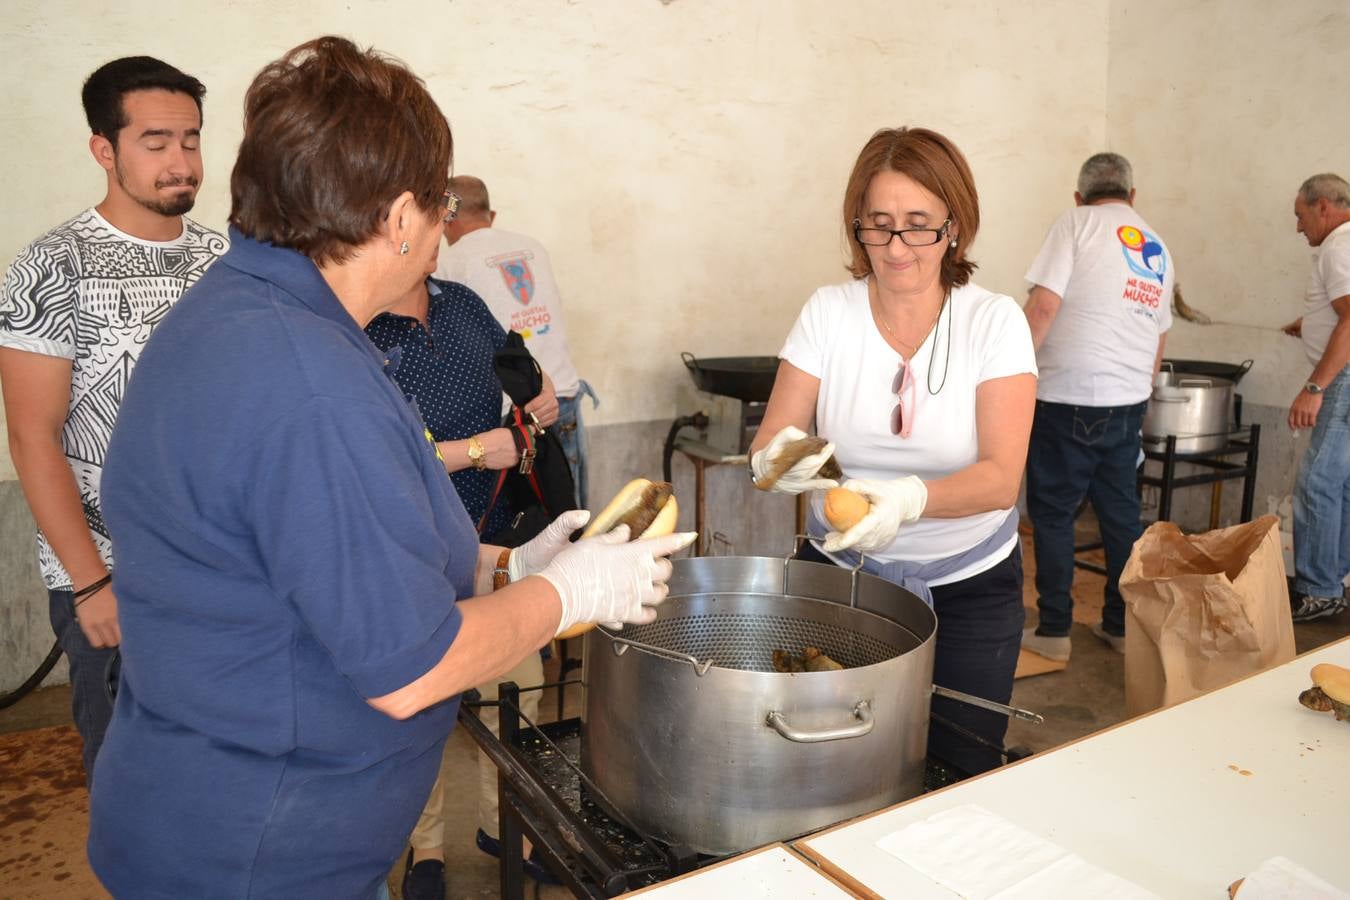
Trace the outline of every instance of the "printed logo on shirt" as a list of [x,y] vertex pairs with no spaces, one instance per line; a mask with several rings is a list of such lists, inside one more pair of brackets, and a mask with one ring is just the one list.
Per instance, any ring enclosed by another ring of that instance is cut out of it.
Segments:
[[1166,255],[1157,237],[1141,229],[1131,226],[1122,226],[1117,231],[1127,265],[1136,277],[1128,277],[1122,298],[1131,302],[1130,312],[1156,322],[1158,309],[1162,302],[1162,294],[1167,266]]
[[529,265],[529,260],[534,255],[527,251],[492,258],[487,261],[489,265],[497,268],[513,297],[523,306],[529,304],[535,292],[535,284],[534,277]]
[[1167,259],[1160,240],[1154,235],[1133,226],[1122,226],[1117,231],[1117,235],[1122,245],[1124,257],[1131,271],[1142,277],[1155,280],[1162,285],[1167,268]]
[[537,306],[512,313],[510,330],[520,333],[524,339],[528,341],[533,337],[547,334],[551,329],[551,314],[546,306]]
[[438,460],[444,463],[444,458],[438,444],[429,429],[424,427],[424,436],[425,438],[431,446]]

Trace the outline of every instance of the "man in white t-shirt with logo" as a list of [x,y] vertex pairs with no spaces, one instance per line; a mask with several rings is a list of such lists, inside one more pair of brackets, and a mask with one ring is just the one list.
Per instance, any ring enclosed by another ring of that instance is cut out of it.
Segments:
[[477,177],[463,175],[452,177],[449,188],[461,198],[457,217],[445,226],[447,247],[440,252],[436,277],[468,286],[482,298],[504,329],[521,333],[530,352],[553,383],[559,406],[559,435],[573,472],[578,508],[585,508],[587,483],[585,442],[580,407],[582,396],[590,395],[594,407],[599,401],[589,384],[580,378],[570,357],[560,297],[546,249],[532,238],[493,227],[495,216],[485,184]]
[[1175,279],[1170,253],[1160,238],[1133,208],[1135,194],[1130,163],[1117,153],[1098,153],[1087,160],[1079,172],[1074,208],[1058,217],[1025,278],[1032,284],[1025,310],[1036,349],[1040,378],[1027,466],[1027,505],[1034,532],[1039,625],[1024,632],[1022,646],[1054,660],[1069,659],[1074,565],[1074,518],[1084,498],[1090,498],[1100,525],[1107,565],[1103,619],[1091,630],[1118,651],[1124,653],[1124,605],[1118,588],[1121,571],[1141,530],[1136,483],[1144,411],[1162,356]]
[[7,271],[0,306],[0,373],[10,446],[18,478],[37,524],[39,567],[49,594],[50,622],[69,661],[74,719],[82,741],[87,779],[113,710],[107,680],[120,638],[116,597],[110,581],[114,555],[101,511],[100,484],[104,457],[128,377],[151,333],[181,295],[227,248],[226,238],[187,219],[203,175],[200,142],[203,84],[157,58],[128,57],[105,64],[86,80],[82,93],[93,158],[106,172],[107,193],[101,203],[48,232],[24,248]]
[[1302,317],[1284,328],[1285,332],[1302,338],[1313,371],[1291,405],[1288,418],[1290,429],[1313,429],[1309,445],[1302,458],[1294,495],[1295,622],[1306,622],[1342,613],[1348,608],[1342,582],[1350,571],[1350,373],[1350,219],[1350,184],[1338,175],[1327,173],[1312,176],[1301,185],[1294,203],[1298,230],[1315,250]]

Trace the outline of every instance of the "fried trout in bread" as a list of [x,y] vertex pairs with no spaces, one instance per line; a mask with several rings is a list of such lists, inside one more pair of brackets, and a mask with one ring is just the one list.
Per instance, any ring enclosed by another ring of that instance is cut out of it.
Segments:
[[[631,481],[620,490],[611,502],[594,517],[582,533],[583,538],[608,533],[623,525],[629,525],[629,540],[664,536],[674,533],[678,517],[678,505],[673,495],[673,486],[666,482],[653,482],[642,477]],[[579,623],[557,635],[556,639],[563,640],[581,635],[593,628],[595,623]]]

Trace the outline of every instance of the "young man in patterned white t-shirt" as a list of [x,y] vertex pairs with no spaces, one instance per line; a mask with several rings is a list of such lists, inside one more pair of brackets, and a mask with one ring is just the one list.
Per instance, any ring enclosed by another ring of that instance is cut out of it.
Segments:
[[82,92],[93,158],[107,173],[105,199],[24,247],[6,273],[0,305],[0,377],[12,459],[38,527],[39,567],[50,597],[50,622],[69,660],[74,718],[84,744],[85,776],[92,781],[93,763],[112,712],[108,675],[120,641],[110,539],[102,518],[99,490],[103,459],[128,376],[153,329],[175,302],[227,248],[226,238],[187,219],[202,177],[200,138],[204,86],[195,78],[151,57],[127,57],[104,64],[86,80]]

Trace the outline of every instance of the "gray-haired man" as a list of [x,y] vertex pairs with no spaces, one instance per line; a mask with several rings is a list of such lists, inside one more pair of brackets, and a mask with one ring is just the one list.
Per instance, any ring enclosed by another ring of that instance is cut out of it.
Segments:
[[1350,569],[1350,375],[1346,365],[1350,362],[1350,185],[1338,175],[1326,173],[1310,177],[1300,187],[1294,202],[1297,229],[1315,249],[1302,317],[1284,327],[1285,332],[1301,338],[1313,369],[1305,385],[1292,402],[1287,420],[1291,429],[1312,428],[1310,443],[1301,461],[1294,496],[1295,622],[1304,622],[1342,613],[1348,608],[1342,584]]
[[1039,373],[1036,409],[1027,462],[1027,504],[1034,531],[1039,625],[1024,632],[1022,646],[1053,659],[1068,660],[1071,646],[1074,517],[1085,496],[1091,500],[1101,528],[1107,566],[1103,619],[1092,631],[1121,653],[1124,647],[1124,608],[1118,580],[1141,528],[1136,483],[1142,419],[1171,321],[1170,309],[1175,276],[1166,245],[1132,207],[1135,194],[1130,163],[1117,153],[1099,153],[1089,158],[1080,169],[1074,207],[1057,218],[1026,277],[1032,285],[1025,309],[1036,348]]

